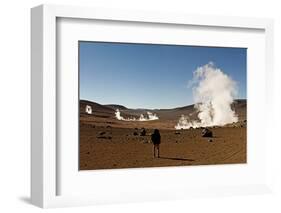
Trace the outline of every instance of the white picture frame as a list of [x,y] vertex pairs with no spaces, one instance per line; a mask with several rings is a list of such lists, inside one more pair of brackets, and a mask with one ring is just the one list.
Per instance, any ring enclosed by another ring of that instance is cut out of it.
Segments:
[[[263,74],[267,77],[264,80],[265,88],[261,88],[265,95],[267,107],[272,108],[273,102],[270,92],[272,88],[273,68],[273,21],[269,19],[246,18],[236,17],[224,17],[182,14],[164,13],[158,13],[143,11],[128,11],[67,6],[42,5],[31,9],[31,56],[32,60],[31,65],[31,86],[31,95],[32,99],[31,108],[31,199],[33,204],[44,208],[53,207],[84,205],[90,205],[100,203],[111,203],[132,201],[176,199],[189,197],[223,195],[262,193],[271,191],[270,188],[270,161],[265,161],[266,157],[264,155],[265,167],[258,172],[263,172],[265,177],[256,183],[251,185],[246,183],[240,184],[214,186],[206,187],[182,188],[182,189],[172,186],[162,190],[156,190],[151,196],[144,194],[134,194],[130,191],[109,193],[109,191],[101,195],[92,196],[87,194],[71,195],[58,194],[58,190],[60,182],[59,174],[61,168],[58,164],[59,155],[57,141],[58,137],[57,126],[57,110],[58,104],[57,95],[58,81],[56,72],[58,68],[57,65],[57,22],[59,18],[70,19],[112,21],[136,23],[151,23],[170,27],[177,26],[197,26],[216,29],[217,28],[230,30],[256,30],[263,31],[265,44],[264,52],[265,53]],[[270,142],[269,129],[264,137],[266,147]],[[149,169],[145,172],[154,173],[156,169]],[[271,117],[265,115],[264,119],[268,120]],[[186,171],[185,166],[179,170]],[[119,173],[126,173],[122,169]],[[124,193],[121,197],[119,193]],[[211,168],[206,169],[211,171]]]

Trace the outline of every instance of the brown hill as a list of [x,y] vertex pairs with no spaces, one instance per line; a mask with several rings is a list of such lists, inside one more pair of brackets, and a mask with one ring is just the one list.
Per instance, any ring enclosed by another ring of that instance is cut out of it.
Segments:
[[[85,109],[87,105],[91,106],[93,114],[91,115],[101,117],[109,117],[114,118],[116,109],[120,109],[122,116],[127,117],[138,117],[142,114],[146,114],[148,111],[157,114],[161,121],[169,120],[170,121],[177,121],[181,115],[188,115],[192,119],[197,119],[197,115],[198,113],[194,107],[194,105],[191,105],[180,107],[169,109],[130,109],[122,105],[115,104],[111,104],[103,105],[93,102],[85,100],[80,100],[80,113],[86,115]],[[246,111],[247,105],[247,101],[244,99],[236,99],[232,105],[232,109],[235,111],[239,118],[239,121],[246,120],[247,115]]]
[[[80,115],[83,116],[93,116],[105,118],[113,118],[115,115],[115,110],[107,106],[102,105],[97,103],[85,100],[80,100]],[[86,106],[90,106],[92,110],[92,114],[87,114],[86,111]]]
[[103,106],[106,106],[115,110],[117,109],[121,110],[125,110],[129,109],[125,107],[126,106],[115,104],[107,104]]
[[232,108],[236,113],[238,115],[239,121],[243,121],[247,119],[247,100],[243,99],[237,99],[237,101],[236,99],[232,105]]

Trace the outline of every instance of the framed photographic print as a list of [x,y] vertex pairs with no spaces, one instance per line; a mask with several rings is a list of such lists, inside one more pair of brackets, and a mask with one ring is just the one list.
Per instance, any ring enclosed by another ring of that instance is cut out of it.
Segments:
[[143,44],[83,41],[79,41],[79,89],[80,93],[79,124],[79,169],[83,170],[172,166],[200,165],[236,163],[246,163],[246,131],[247,127],[246,110],[247,106],[246,93],[246,48],[189,46],[183,45]]
[[268,125],[272,119],[269,115],[272,104],[271,91],[273,43],[272,33],[273,27],[272,20],[265,19],[167,14],[137,11],[107,10],[77,7],[43,5],[32,9],[32,144],[31,150],[32,156],[32,182],[31,193],[32,203],[41,207],[84,205],[102,203],[135,202],[147,200],[160,200],[204,196],[263,193],[270,192],[270,168],[266,150],[270,143]]

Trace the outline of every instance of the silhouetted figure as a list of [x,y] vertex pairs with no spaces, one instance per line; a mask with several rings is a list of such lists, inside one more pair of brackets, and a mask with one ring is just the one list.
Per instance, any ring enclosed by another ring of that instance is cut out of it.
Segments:
[[160,155],[160,149],[161,137],[160,133],[158,129],[155,129],[153,134],[151,135],[151,139],[154,146],[154,157],[156,157],[156,148],[158,152],[157,158],[158,157],[159,159]]

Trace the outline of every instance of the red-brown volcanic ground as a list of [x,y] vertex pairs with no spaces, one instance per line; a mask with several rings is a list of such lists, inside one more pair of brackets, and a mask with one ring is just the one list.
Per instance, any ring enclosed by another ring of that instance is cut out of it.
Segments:
[[[174,128],[181,114],[197,116],[193,106],[171,109],[150,111],[157,114],[160,119],[153,121],[119,121],[115,118],[114,111],[119,108],[123,117],[137,115],[147,110],[132,110],[119,105],[102,105],[92,102],[84,101],[80,101],[80,168],[81,170],[148,167],[192,165],[221,164],[232,163],[246,163],[246,100],[237,100],[233,107],[236,112],[239,116],[239,122],[223,127],[208,128],[213,132],[213,138],[205,138],[201,137],[201,133],[202,129],[193,129],[176,131]],[[153,158],[153,146],[150,140],[150,136],[155,128],[159,128],[161,136],[160,158]],[[94,112],[90,115],[85,113],[85,105],[90,105]],[[140,136],[140,132],[143,127],[146,129],[146,136]]]

